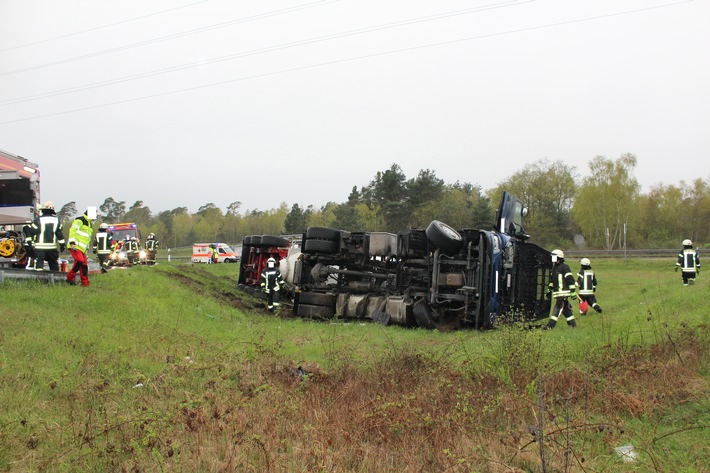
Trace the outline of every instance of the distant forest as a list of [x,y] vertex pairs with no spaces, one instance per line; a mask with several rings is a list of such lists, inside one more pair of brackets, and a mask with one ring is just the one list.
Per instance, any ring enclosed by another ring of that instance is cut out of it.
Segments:
[[[579,176],[576,168],[559,161],[539,160],[514,173],[495,187],[484,191],[480,186],[469,183],[446,183],[430,170],[420,170],[416,177],[408,178],[397,163],[378,173],[367,185],[353,188],[346,202],[329,202],[319,208],[284,202],[277,209],[241,211],[241,202],[236,200],[224,210],[208,202],[192,215],[184,206],[155,214],[140,200],[127,207],[126,202],[107,197],[100,207],[96,227],[100,223],[137,222],[144,237],[154,232],[164,248],[188,246],[195,242],[223,242],[239,245],[245,235],[283,235],[300,234],[311,225],[353,231],[382,231],[395,233],[412,228],[425,228],[433,220],[440,220],[457,229],[470,228],[491,229],[503,190],[508,191],[525,202],[529,210],[524,226],[532,242],[547,247],[603,249],[638,248],[679,248],[683,239],[690,238],[697,247],[707,244],[710,231],[710,182],[701,178],[675,185],[657,185],[644,195],[633,173],[638,161],[633,154],[625,154],[615,160],[599,156],[590,160],[583,175]],[[77,212],[75,201],[62,206],[59,214],[67,229]]]

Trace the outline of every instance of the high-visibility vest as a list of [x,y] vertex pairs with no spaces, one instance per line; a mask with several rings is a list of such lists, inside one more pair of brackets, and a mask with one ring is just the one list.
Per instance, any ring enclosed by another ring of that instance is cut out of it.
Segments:
[[90,221],[86,215],[78,216],[73,222],[69,234],[69,243],[75,243],[82,252],[86,253],[88,248],[91,243],[91,239],[93,232]]

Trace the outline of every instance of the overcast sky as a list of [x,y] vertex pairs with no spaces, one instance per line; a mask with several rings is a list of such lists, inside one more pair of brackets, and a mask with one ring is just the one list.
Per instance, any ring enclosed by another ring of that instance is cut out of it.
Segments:
[[646,193],[653,184],[677,185],[710,175],[710,0],[516,0],[281,0],[250,2],[239,0],[0,0],[0,148],[40,164],[42,200],[53,200],[58,208],[73,200],[80,209],[112,197],[128,206],[141,199],[154,213],[184,206],[191,212],[210,202],[223,209],[238,200],[242,211],[275,209],[283,202],[304,206],[346,201],[352,187],[367,185],[378,172],[398,163],[409,179],[428,168],[447,183],[470,182],[487,190],[538,159],[561,160],[585,174],[589,160],[599,155],[614,159],[631,152],[639,158],[635,174]]

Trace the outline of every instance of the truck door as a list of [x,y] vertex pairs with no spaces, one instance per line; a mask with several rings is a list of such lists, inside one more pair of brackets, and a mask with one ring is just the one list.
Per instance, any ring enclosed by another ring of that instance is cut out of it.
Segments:
[[525,239],[529,237],[525,232],[522,223],[522,218],[527,216],[528,210],[524,203],[521,200],[504,190],[499,208],[496,213],[496,231],[515,237]]

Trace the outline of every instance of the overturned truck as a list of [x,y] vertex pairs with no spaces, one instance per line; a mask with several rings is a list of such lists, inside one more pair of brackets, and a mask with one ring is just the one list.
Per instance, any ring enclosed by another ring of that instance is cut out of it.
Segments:
[[424,229],[411,229],[397,234],[382,232],[352,232],[322,227],[309,227],[298,237],[252,235],[244,237],[238,287],[249,292],[258,293],[260,275],[270,257],[275,258],[286,283],[286,293],[295,315],[313,318],[361,319],[409,327],[444,330],[493,327],[502,315],[517,320],[538,320],[548,316],[551,304],[547,292],[551,267],[551,252],[529,242],[521,223],[528,211],[521,201],[505,192],[498,210],[494,229],[455,229],[436,219]]

